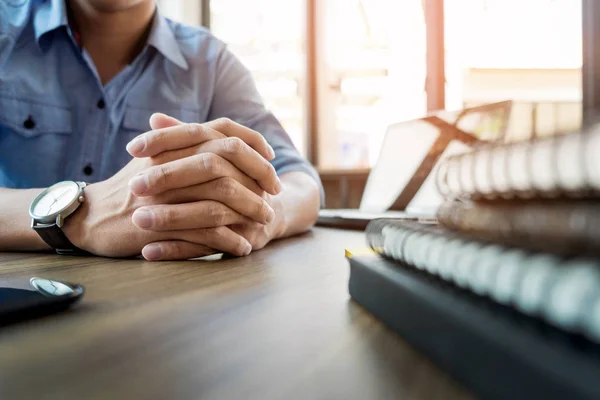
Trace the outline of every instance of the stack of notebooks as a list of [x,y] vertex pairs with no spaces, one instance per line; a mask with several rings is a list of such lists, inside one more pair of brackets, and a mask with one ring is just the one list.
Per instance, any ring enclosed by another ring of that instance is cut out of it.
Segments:
[[446,199],[433,223],[385,219],[374,220],[367,228],[367,240],[375,254],[350,257],[351,272],[349,288],[352,297],[434,361],[483,398],[600,399],[600,126],[587,131],[512,144],[486,144],[471,151],[442,161],[435,177],[439,191]]

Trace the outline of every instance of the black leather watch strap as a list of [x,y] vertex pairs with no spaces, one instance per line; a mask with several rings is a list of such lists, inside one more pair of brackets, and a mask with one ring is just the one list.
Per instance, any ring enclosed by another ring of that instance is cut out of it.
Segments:
[[68,255],[88,255],[89,253],[74,246],[65,235],[63,231],[54,223],[52,224],[34,224],[33,228],[48,245],[54,248],[57,254]]

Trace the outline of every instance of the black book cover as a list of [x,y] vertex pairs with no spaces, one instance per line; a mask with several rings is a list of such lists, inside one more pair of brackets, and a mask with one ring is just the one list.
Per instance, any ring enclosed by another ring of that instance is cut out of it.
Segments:
[[497,304],[426,274],[377,255],[349,257],[351,271],[348,291],[353,299],[399,334],[408,342],[482,398],[493,399],[541,398],[548,399],[600,399],[600,352],[598,346],[578,336],[567,334],[536,319],[525,316],[510,308]]

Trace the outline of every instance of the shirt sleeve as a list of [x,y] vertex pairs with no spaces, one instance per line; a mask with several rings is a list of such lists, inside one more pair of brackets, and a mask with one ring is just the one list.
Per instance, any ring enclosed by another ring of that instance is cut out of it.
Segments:
[[314,178],[320,188],[321,202],[324,205],[324,193],[322,184],[317,172],[309,162],[301,156],[293,144],[289,136],[274,115],[265,107],[261,97],[256,88],[254,80],[250,72],[224,45],[216,61],[216,81],[209,116],[209,120],[225,117],[261,133],[272,147],[275,153],[275,158],[272,163],[278,175],[288,172],[295,171],[303,172]]

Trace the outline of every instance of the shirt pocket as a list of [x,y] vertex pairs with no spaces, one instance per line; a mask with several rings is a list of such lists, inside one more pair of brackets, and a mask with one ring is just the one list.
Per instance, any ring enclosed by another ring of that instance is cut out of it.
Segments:
[[42,187],[50,185],[64,178],[66,160],[68,152],[68,141],[72,131],[72,116],[69,108],[6,96],[0,95],[0,185],[12,187]]
[[61,135],[67,135],[72,133],[72,127],[71,112],[69,108],[9,97],[2,97],[0,94],[0,124],[22,137],[31,138],[46,134]]
[[[120,138],[123,148],[132,139],[142,133],[150,131],[149,119],[153,113],[158,112],[153,110],[131,107],[127,107],[124,115]],[[184,122],[205,122],[199,120],[200,116],[200,111],[191,109],[170,109],[172,110],[159,111],[163,113]]]

